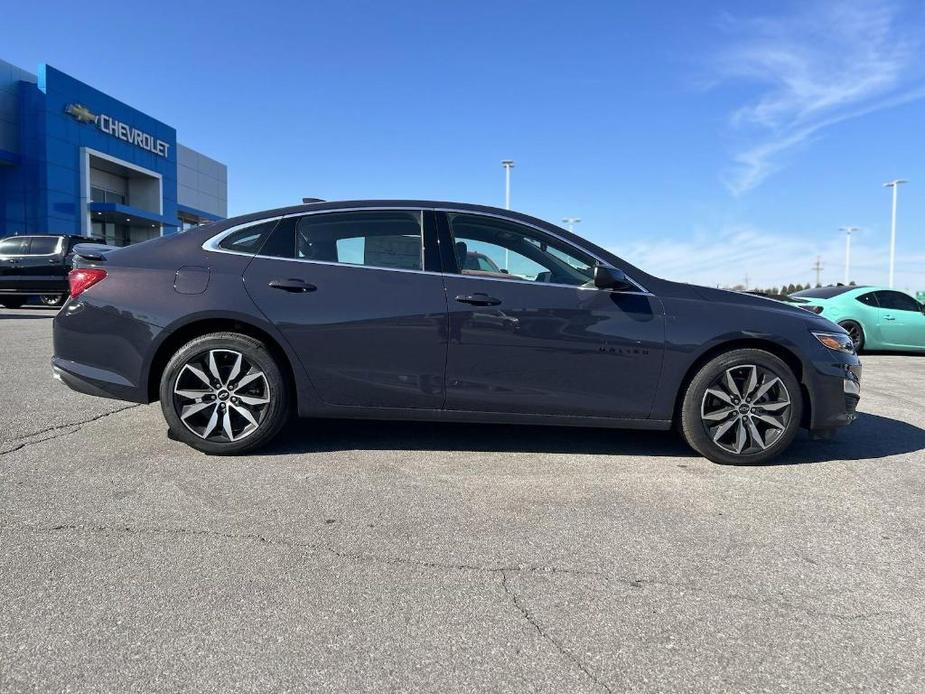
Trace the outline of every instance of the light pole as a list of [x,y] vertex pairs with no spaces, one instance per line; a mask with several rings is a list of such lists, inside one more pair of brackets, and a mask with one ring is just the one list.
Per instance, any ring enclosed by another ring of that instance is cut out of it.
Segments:
[[850,265],[851,243],[851,235],[862,230],[858,227],[850,226],[852,227],[840,227],[839,230],[845,232],[846,236],[845,268],[844,281],[845,286],[849,285]]
[[581,218],[571,217],[567,217],[562,219],[562,221],[566,226],[569,232],[574,232],[574,225],[581,222]]
[[815,271],[816,275],[816,287],[821,286],[821,272],[824,268],[824,267],[821,261],[821,257],[817,256],[815,264],[810,268]]
[[514,166],[515,162],[512,160],[502,160],[501,163],[505,170],[505,209],[510,209],[510,182],[511,170]]
[[898,186],[908,181],[902,179],[895,179],[882,185],[892,188],[892,203],[891,232],[888,286],[893,289],[894,283],[895,245],[896,231],[897,201]]

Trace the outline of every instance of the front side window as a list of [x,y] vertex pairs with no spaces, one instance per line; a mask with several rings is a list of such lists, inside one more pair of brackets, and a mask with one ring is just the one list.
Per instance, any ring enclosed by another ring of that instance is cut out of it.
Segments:
[[462,213],[448,213],[458,270],[461,274],[494,278],[580,286],[592,282],[594,259],[565,243],[536,230],[503,220]]
[[880,291],[875,294],[881,308],[894,310],[920,312],[922,311],[922,306],[912,297],[901,292],[893,291]]
[[392,210],[361,211],[315,214],[283,220],[261,251],[261,255],[302,260],[345,264],[390,269],[423,270],[422,249],[422,214],[418,211]]

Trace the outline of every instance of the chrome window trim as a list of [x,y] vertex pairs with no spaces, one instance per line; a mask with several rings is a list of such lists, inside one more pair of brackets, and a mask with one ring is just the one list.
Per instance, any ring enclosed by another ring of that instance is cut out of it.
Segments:
[[[555,238],[570,247],[574,247],[603,265],[613,267],[610,263],[588,250],[578,247],[570,241],[537,225],[501,214],[450,207],[392,206],[377,206],[375,207],[356,207],[334,208],[297,212],[267,217],[233,226],[206,240],[201,246],[204,251],[283,261],[390,271],[418,274],[459,277],[492,281],[517,283],[533,286],[547,286],[602,291],[595,287],[554,283],[537,283],[532,281],[471,276],[458,273],[448,273],[420,270],[414,270],[294,258],[285,258],[235,251],[219,247],[220,242],[232,233],[248,227],[272,221],[278,221],[292,217],[301,217],[311,215],[363,211],[420,211],[449,212],[494,218],[530,228]],[[613,290],[603,290],[616,293],[636,295],[651,295],[650,291],[628,274],[627,278],[640,290],[617,292]],[[422,216],[422,240],[423,238],[423,214]]]

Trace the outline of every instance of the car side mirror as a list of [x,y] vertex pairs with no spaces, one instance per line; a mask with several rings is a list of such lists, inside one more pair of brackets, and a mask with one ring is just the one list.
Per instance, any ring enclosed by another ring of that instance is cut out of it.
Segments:
[[634,289],[634,285],[630,282],[623,271],[617,268],[597,264],[594,268],[593,280],[596,288],[620,291],[624,291]]

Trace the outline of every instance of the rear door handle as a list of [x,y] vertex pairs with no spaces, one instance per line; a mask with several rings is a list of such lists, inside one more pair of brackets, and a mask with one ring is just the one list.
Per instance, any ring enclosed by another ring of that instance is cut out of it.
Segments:
[[273,279],[267,285],[272,288],[294,293],[305,293],[314,291],[318,288],[312,284],[300,279]]
[[478,306],[493,306],[501,304],[501,300],[483,293],[477,293],[469,295],[462,295],[455,297],[456,302],[465,303]]

